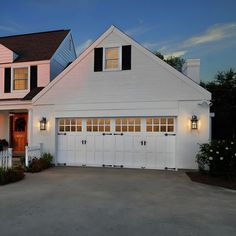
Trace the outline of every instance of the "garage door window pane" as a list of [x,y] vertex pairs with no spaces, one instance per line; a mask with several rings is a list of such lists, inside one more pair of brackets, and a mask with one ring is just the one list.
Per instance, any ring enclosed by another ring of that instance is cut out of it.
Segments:
[[146,118],[146,131],[149,132],[174,132],[174,118],[172,117],[154,117],[152,118]]
[[168,132],[174,132],[174,127],[172,126],[168,126]]
[[141,130],[141,119],[139,118],[117,118],[116,121],[116,132],[140,132]]
[[59,132],[81,132],[82,130],[82,120],[80,119],[60,119],[59,122]]
[[87,131],[90,132],[106,132],[104,131],[109,132],[110,130],[110,119],[102,118],[100,119],[88,119],[87,122]]
[[146,131],[148,132],[152,132],[152,125],[151,127],[150,125],[146,127]]
[[65,131],[65,127],[64,126],[60,126],[59,129],[60,132],[64,132]]

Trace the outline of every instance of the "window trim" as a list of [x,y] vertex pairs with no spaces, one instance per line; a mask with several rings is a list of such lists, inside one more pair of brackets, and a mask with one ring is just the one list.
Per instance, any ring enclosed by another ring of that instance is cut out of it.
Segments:
[[[30,66],[12,66],[11,69],[11,92],[16,93],[28,92],[30,89],[30,76],[31,78],[30,71]],[[28,70],[28,79],[27,77],[28,83],[28,88],[23,90],[15,90],[14,87],[14,69],[18,69],[19,68],[27,68]]]
[[[103,48],[103,71],[121,71],[122,69],[122,46],[118,45],[110,45],[112,46],[104,47]],[[106,49],[110,49],[108,48],[118,48],[119,58],[119,64],[118,68],[115,68],[107,69],[105,65],[106,63]]]

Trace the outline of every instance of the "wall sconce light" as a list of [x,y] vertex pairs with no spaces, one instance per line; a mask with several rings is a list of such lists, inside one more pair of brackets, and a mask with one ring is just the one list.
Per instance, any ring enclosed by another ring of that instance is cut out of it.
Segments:
[[198,129],[198,119],[196,115],[193,115],[191,119],[191,129],[194,130]]
[[46,130],[46,124],[47,122],[45,117],[42,117],[41,121],[40,119],[40,129],[41,131]]

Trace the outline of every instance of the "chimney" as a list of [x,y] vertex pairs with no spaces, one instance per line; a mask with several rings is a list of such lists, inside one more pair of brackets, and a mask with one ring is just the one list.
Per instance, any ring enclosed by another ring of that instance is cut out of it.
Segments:
[[187,76],[195,82],[199,84],[200,84],[200,59],[187,59],[182,68],[182,73]]

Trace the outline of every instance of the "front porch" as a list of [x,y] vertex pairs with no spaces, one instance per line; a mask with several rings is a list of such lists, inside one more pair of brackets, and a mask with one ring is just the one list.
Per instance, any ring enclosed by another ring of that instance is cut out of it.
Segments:
[[4,139],[8,142],[9,146],[9,148],[12,148],[12,152],[14,160],[17,160],[25,156],[25,146],[27,146],[29,141],[30,131],[29,125],[30,114],[30,110],[26,109],[10,109],[8,110],[1,110],[0,113],[0,139]]

